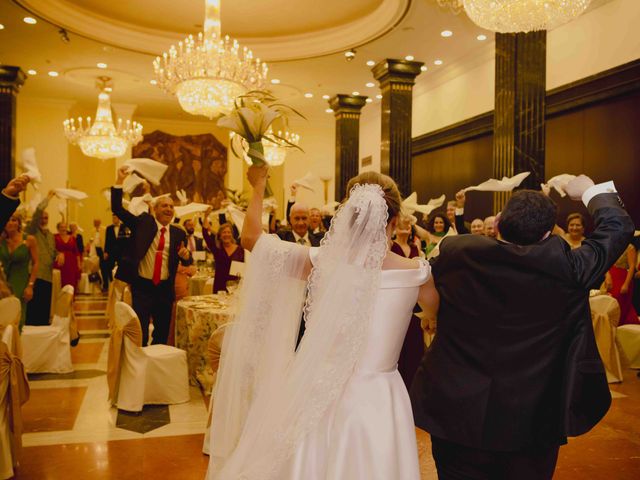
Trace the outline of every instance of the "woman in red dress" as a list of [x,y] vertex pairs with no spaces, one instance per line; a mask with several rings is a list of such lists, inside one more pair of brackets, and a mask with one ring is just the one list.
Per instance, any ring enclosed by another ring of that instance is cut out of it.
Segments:
[[607,290],[618,302],[620,307],[621,313],[619,325],[632,324],[640,324],[640,320],[632,302],[634,285],[633,280],[635,269],[637,262],[637,254],[633,245],[629,245],[627,249],[610,269],[606,276],[605,283]]
[[58,253],[54,264],[54,268],[58,268],[61,272],[61,287],[68,285],[72,285],[76,290],[81,271],[80,264],[80,256],[78,250],[76,239],[69,234],[66,222],[62,221],[57,224],[58,233],[54,235],[55,247]]

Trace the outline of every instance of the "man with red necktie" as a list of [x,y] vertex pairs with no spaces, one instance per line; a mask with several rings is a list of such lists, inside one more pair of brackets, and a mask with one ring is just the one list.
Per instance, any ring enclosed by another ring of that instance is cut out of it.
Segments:
[[183,229],[170,223],[174,216],[173,200],[169,197],[162,197],[156,200],[152,208],[153,214],[145,213],[135,216],[122,206],[122,183],[128,172],[128,167],[121,167],[118,171],[117,180],[111,191],[111,209],[132,232],[127,251],[122,255],[129,258],[120,265],[122,279],[132,286],[132,305],[140,320],[143,337],[143,346],[148,344],[149,321],[153,318],[154,330],[152,344],[163,344],[167,342],[173,301],[175,277],[179,262],[186,266],[192,263],[190,251],[186,247],[186,235]]

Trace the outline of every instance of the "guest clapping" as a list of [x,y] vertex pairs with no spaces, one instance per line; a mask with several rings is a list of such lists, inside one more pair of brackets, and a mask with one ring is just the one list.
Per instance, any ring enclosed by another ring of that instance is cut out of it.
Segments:
[[227,223],[221,225],[214,237],[209,220],[209,211],[205,216],[203,227],[203,236],[207,246],[214,256],[215,266],[215,272],[213,288],[214,293],[227,290],[227,282],[230,280],[238,280],[238,277],[230,275],[231,261],[244,262],[244,249],[238,245],[233,235],[233,228],[231,224]]

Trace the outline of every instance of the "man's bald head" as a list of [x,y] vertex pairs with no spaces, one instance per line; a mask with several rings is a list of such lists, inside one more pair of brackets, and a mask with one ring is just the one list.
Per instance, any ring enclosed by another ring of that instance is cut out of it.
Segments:
[[298,235],[302,237],[307,234],[309,226],[309,210],[308,206],[300,202],[296,202],[291,208],[289,216],[289,222],[293,231]]

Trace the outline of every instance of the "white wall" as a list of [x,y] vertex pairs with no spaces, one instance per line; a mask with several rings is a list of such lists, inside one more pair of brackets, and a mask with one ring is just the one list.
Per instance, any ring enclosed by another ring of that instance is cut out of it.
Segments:
[[[28,97],[18,95],[17,100],[16,125],[16,163],[20,161],[21,153],[25,148],[34,147],[36,152],[36,157],[43,180],[38,192],[45,198],[49,190],[68,186],[69,160],[69,145],[63,133],[63,121],[68,118],[73,101]],[[59,215],[55,214],[58,210],[58,200],[54,198],[50,203],[50,228],[55,229],[55,224],[60,219]],[[26,195],[27,203],[35,193],[33,187],[29,185]]]

